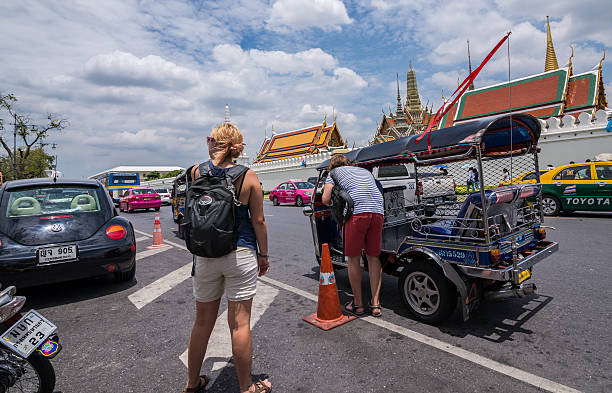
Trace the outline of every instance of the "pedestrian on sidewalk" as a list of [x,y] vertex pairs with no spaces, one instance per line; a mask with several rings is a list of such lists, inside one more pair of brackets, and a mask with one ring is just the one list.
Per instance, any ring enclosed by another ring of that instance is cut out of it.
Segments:
[[[367,258],[371,289],[370,312],[375,317],[381,317],[381,309],[379,295],[382,279],[382,271],[380,259],[384,213],[383,195],[371,173],[363,168],[352,166],[350,162],[344,155],[336,154],[331,158],[328,170],[333,171],[341,188],[348,193],[353,201],[354,207],[353,213],[344,226],[345,255],[348,259],[349,279],[354,296],[353,300],[345,304],[346,310],[358,316],[365,314],[365,309],[362,294],[362,281],[363,269],[360,264],[362,252],[364,248]],[[331,205],[332,190],[335,184],[331,174],[326,179],[322,197],[322,202],[327,205]]]
[[[252,392],[271,392],[271,384],[267,379],[253,383],[251,375],[252,359],[252,339],[250,325],[252,301],[256,293],[257,277],[266,274],[269,270],[267,231],[264,215],[262,190],[258,177],[252,170],[248,170],[235,180],[236,197],[240,205],[235,207],[235,221],[234,230],[237,240],[237,249],[218,258],[207,258],[194,255],[194,264],[193,289],[196,302],[196,319],[191,332],[188,350],[188,381],[183,392],[203,392],[210,379],[207,375],[199,375],[210,337],[216,322],[222,294],[226,294],[228,301],[228,322],[231,335],[233,360],[236,370],[241,393]],[[208,173],[213,176],[224,176],[234,165],[233,160],[240,156],[244,148],[243,136],[235,125],[226,123],[215,128],[207,139],[210,161],[201,165],[208,165]],[[200,175],[200,166],[195,165],[192,170],[192,178],[197,179]]]

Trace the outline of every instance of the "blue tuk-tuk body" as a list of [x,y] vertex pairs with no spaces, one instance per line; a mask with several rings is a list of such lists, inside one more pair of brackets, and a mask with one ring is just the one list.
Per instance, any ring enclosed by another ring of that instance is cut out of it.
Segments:
[[[533,171],[538,175],[537,144],[540,133],[540,122],[530,115],[515,114],[476,121],[432,132],[429,149],[425,138],[418,143],[415,135],[345,153],[354,165],[371,169],[375,167],[411,164],[413,173],[383,188],[385,207],[381,259],[385,273],[399,276],[399,293],[411,312],[417,319],[430,323],[441,322],[450,316],[459,301],[463,318],[467,320],[482,298],[519,297],[536,293],[535,284],[524,283],[531,278],[534,265],[558,249],[558,244],[547,240],[541,209],[541,186],[538,182],[514,184],[502,181],[506,169],[512,178],[521,173]],[[322,187],[318,187],[310,206],[305,207],[304,214],[310,217],[316,256],[320,259],[322,244],[328,243],[334,267],[346,267],[342,231],[331,215],[330,208],[321,202]],[[435,186],[447,187],[450,174],[456,197],[443,199],[429,198],[427,193],[436,194]],[[320,177],[327,176],[328,161],[318,167]]]

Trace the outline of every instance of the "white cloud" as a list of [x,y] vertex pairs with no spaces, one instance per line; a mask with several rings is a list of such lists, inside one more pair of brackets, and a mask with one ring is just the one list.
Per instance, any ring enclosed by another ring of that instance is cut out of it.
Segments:
[[139,58],[130,53],[115,51],[111,53],[94,56],[84,65],[83,77],[96,84],[104,86],[134,86],[149,87],[164,90],[175,90],[188,88],[197,84],[199,79],[198,73],[184,67],[179,66],[158,56],[150,55]]
[[341,31],[341,25],[351,24],[352,20],[348,15],[345,5],[341,0],[277,0],[273,5],[270,11],[270,15],[267,21],[268,28],[282,32],[297,30],[314,27],[320,28],[324,30],[332,30]]

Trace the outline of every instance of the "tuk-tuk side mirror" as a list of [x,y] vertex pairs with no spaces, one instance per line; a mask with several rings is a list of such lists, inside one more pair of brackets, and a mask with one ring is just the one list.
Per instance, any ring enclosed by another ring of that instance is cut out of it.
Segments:
[[312,207],[308,205],[303,208],[303,212],[304,216],[312,216],[313,212]]

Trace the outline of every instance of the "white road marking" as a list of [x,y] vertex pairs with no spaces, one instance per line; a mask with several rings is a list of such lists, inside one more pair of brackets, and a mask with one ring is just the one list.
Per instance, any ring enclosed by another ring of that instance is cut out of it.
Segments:
[[[203,369],[214,371],[224,368],[232,357],[231,346],[231,339],[227,322],[227,310],[226,310],[218,316],[216,323],[211,335],[207,349],[206,356],[203,363]],[[257,289],[257,294],[254,299],[251,314],[251,327],[254,327],[278,294],[279,290],[275,288],[259,282]],[[178,357],[187,367],[187,358],[188,352],[187,350]]]
[[[580,391],[519,369],[493,360],[442,341],[380,319],[369,316],[361,319],[360,320],[389,330],[444,352],[451,354],[468,361],[518,380],[544,390],[557,393],[580,393]],[[311,293],[299,289],[267,277],[260,277],[260,280],[304,297],[311,300],[317,301],[318,297]]]
[[136,243],[137,242],[149,239],[151,237],[144,236],[142,236],[135,239]]
[[[185,245],[173,242],[166,239],[162,239],[165,243],[183,250],[188,251]],[[138,233],[145,236],[149,238],[152,238],[153,236],[145,232],[134,229],[134,232]]]
[[182,267],[164,276],[150,284],[129,295],[128,299],[135,305],[137,309],[140,309],[184,281],[189,278],[191,273],[192,263],[190,262]]
[[167,248],[149,249],[142,251],[136,253],[136,260],[138,260],[157,254],[168,250],[172,248],[173,247],[165,247]]

